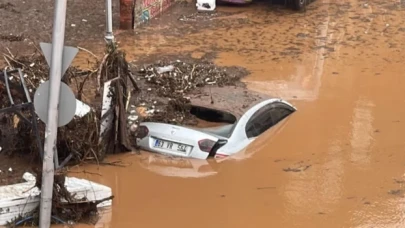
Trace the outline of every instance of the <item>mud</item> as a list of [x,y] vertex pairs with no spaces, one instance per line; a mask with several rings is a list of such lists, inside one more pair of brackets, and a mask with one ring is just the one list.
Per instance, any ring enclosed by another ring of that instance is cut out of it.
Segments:
[[[405,69],[401,62],[404,57],[403,30],[404,11],[399,1],[374,1],[346,0],[338,3],[319,0],[309,6],[305,13],[299,14],[280,7],[269,9],[260,2],[244,7],[219,6],[218,12],[234,12],[212,20],[169,21],[174,16],[151,22],[147,29],[135,31],[139,34],[121,36],[121,46],[127,50],[129,58],[145,58],[149,56],[191,53],[195,57],[215,52],[215,62],[225,66],[240,66],[249,70],[251,75],[244,79],[249,89],[287,99],[298,107],[298,111],[275,129],[267,133],[234,158],[223,161],[201,161],[168,159],[142,152],[142,156],[129,154],[109,159],[124,159],[133,165],[126,168],[102,167],[85,167],[87,171],[98,172],[103,176],[86,175],[90,178],[113,187],[116,197],[108,227],[146,226],[150,227],[173,226],[218,227],[325,227],[382,227],[405,227],[402,206],[403,202],[404,148],[402,136],[405,132],[402,92],[405,81],[402,75]],[[176,31],[182,31],[182,38],[176,37]]]
[[0,154],[0,186],[2,186],[12,184],[25,182],[22,177],[25,172],[33,172],[33,170],[37,167],[38,167],[36,162],[28,160],[24,157],[20,156],[15,156],[11,157],[8,155],[1,153]]
[[[51,36],[54,8],[54,1],[50,0],[43,0],[39,5],[38,2],[21,0],[3,0],[0,4],[0,13],[1,17],[0,24],[0,49],[2,52],[7,48],[14,51],[14,53],[19,55],[30,54],[37,49],[34,44],[38,45],[38,42],[51,42]],[[105,26],[105,3],[95,0],[89,0],[87,1],[69,1],[68,5],[66,23],[66,45],[76,45],[80,46],[81,41],[86,41],[103,45]],[[119,27],[119,1],[113,1],[113,10],[114,26]]]
[[[219,6],[217,11],[234,13],[211,20],[177,20],[193,14],[193,4],[174,9],[167,15],[134,32],[119,34],[120,46],[126,50],[129,59],[146,59],[152,56],[163,56],[189,54],[195,57],[213,54],[216,63],[225,66],[241,66],[252,72],[244,81],[250,90],[284,98],[296,105],[298,111],[259,138],[244,151],[228,159],[200,161],[162,157],[145,152],[109,157],[110,161],[122,160],[132,165],[124,168],[107,166],[88,166],[79,168],[98,175],[83,173],[74,167],[72,175],[82,176],[112,187],[115,197],[112,208],[96,227],[129,227],[136,226],[159,227],[272,227],[337,227],[405,227],[403,208],[405,147],[403,140],[405,129],[403,95],[405,67],[402,62],[404,58],[404,5],[397,1],[378,1],[346,0],[336,3],[329,0],[317,0],[303,13],[295,13],[281,7],[270,8],[264,2],[242,7]],[[96,45],[89,44],[84,47],[97,53]]]

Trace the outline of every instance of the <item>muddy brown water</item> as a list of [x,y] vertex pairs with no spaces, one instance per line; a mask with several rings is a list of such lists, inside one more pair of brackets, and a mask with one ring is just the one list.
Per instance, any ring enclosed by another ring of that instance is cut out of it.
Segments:
[[[405,227],[404,200],[405,145],[404,92],[405,87],[404,42],[405,28],[402,23],[405,15],[400,1],[319,0],[310,6],[306,13],[298,14],[278,7],[271,9],[261,3],[243,7],[218,7],[218,12],[237,12],[231,15],[201,22],[155,21],[135,40],[130,36],[122,36],[120,45],[127,51],[129,59],[170,54],[190,53],[196,57],[215,52],[217,64],[243,66],[252,72],[245,80],[249,89],[284,98],[297,106],[298,111],[275,128],[267,132],[245,150],[230,159],[219,161],[210,160],[206,161],[167,158],[145,152],[141,155],[131,154],[109,157],[110,161],[123,160],[129,167],[89,166],[74,169],[73,175],[85,177],[111,187],[115,196],[111,210],[107,212],[97,227],[230,227],[234,228],[251,227],[357,227]],[[172,33],[174,29],[185,29],[182,38]],[[193,24],[204,28],[187,32]],[[83,169],[100,175],[79,173]]]

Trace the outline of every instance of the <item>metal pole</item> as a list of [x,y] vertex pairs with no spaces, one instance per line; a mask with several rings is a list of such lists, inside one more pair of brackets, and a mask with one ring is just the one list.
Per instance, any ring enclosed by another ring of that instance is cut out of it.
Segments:
[[112,0],[106,0],[106,34],[105,39],[109,42],[113,41],[114,39],[114,37],[112,29],[113,25],[112,24]]
[[48,107],[48,123],[46,127],[44,149],[43,170],[42,177],[41,198],[40,213],[39,228],[49,228],[51,223],[52,198],[54,177],[54,154],[56,151],[56,145],[58,121],[58,109],[59,103],[62,68],[64,41],[66,16],[67,0],[55,0],[54,20],[53,25],[52,44],[52,53],[50,67],[50,76],[49,74],[50,83]]

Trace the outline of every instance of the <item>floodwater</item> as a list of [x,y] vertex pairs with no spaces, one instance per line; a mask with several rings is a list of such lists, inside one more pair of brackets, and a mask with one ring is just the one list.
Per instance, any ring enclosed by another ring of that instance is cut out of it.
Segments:
[[[259,4],[243,7],[219,7],[218,11],[226,16],[194,23],[195,27],[210,24],[205,27],[178,37],[167,31],[185,28],[181,21],[161,25],[154,23],[149,26],[155,32],[142,34],[135,40],[124,36],[120,44],[128,53],[128,59],[160,55],[190,53],[194,56],[201,56],[215,50],[217,64],[244,66],[252,72],[245,80],[249,89],[284,98],[298,107],[298,111],[233,158],[221,161],[210,160],[206,161],[167,158],[145,152],[141,155],[131,154],[109,157],[111,161],[122,160],[128,167],[99,166],[87,166],[82,168],[95,174],[73,173],[112,187],[115,198],[111,209],[97,227],[192,227],[196,228],[217,227],[227,228],[266,227],[306,228],[321,227],[335,228],[405,227],[405,141],[405,91],[405,46],[404,5],[398,0],[371,1],[355,0],[318,0],[310,6],[306,13],[296,13],[277,7],[269,10],[267,5]],[[288,168],[296,169],[300,172],[288,172]]]

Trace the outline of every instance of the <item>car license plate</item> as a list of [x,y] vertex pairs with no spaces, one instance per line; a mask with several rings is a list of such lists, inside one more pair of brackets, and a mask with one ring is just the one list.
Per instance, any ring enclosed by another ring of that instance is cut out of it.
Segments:
[[156,139],[154,145],[155,148],[160,148],[170,150],[176,152],[184,153],[188,153],[191,147],[187,145],[173,142],[159,139]]

